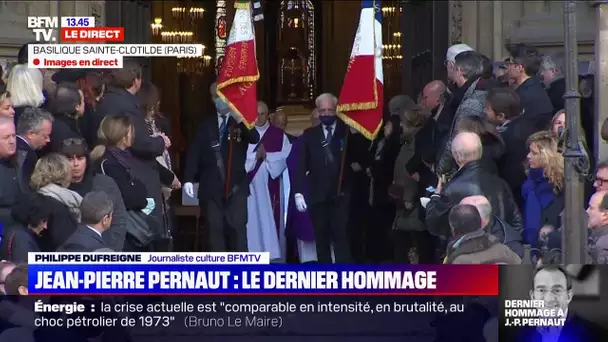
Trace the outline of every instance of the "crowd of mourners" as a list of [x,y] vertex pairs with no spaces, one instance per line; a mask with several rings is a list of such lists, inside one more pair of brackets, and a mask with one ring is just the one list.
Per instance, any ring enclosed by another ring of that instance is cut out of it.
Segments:
[[[588,230],[588,263],[608,264],[608,162],[596,160],[594,149],[598,122],[594,122],[593,74],[579,76],[581,140],[572,142],[564,110],[564,54],[541,55],[536,48],[519,44],[510,50],[511,56],[497,64],[465,44],[451,45],[446,54],[447,83],[436,79],[425,86],[416,102],[402,94],[388,102],[383,129],[373,143],[355,134],[349,148],[357,150],[349,166],[354,174],[354,188],[348,211],[348,245],[355,263],[371,262],[477,264],[558,263],[562,247],[564,197],[578,195],[565,193],[564,154],[567,146],[586,153],[590,162],[581,168],[585,186],[586,217],[581,218],[581,227]],[[28,252],[171,251],[174,225],[170,202],[171,193],[182,186],[172,167],[170,121],[159,111],[160,99],[158,88],[143,78],[140,64],[125,59],[123,68],[102,73],[89,71],[31,69],[27,67],[27,46],[19,52],[19,64],[13,66],[0,86],[0,260],[0,291],[9,295],[27,295]],[[21,316],[16,307],[0,304],[0,316],[20,327],[30,311]],[[319,100],[329,108],[317,108],[314,125],[332,126],[327,114],[335,105],[327,95]],[[307,211],[302,193],[295,193],[297,211]],[[284,129],[279,119],[271,123]],[[260,127],[267,127],[267,117]]]
[[[31,69],[27,67],[27,47],[19,52],[19,64],[13,66],[1,86],[0,105],[0,225],[1,229],[0,258],[13,264],[27,263],[29,252],[71,251],[75,252],[112,251],[171,251],[173,221],[170,214],[170,198],[172,191],[180,188],[181,184],[173,172],[168,149],[171,145],[169,120],[159,112],[160,99],[158,90],[152,83],[142,81],[142,68],[134,61],[125,61],[123,68],[101,73],[96,71]],[[18,285],[13,291],[22,291]]]
[[[450,47],[446,53],[447,82],[437,80],[427,83],[416,102],[403,94],[392,98],[387,107],[384,128],[372,143],[354,138],[349,148],[358,149],[351,166],[356,180],[348,213],[348,238],[354,262],[445,263],[499,263],[514,264],[528,261],[550,263],[559,261],[565,188],[563,152],[570,136],[563,111],[565,86],[563,53],[541,55],[536,48],[520,44],[511,49],[511,57],[497,64],[463,43]],[[173,222],[169,200],[172,192],[182,187],[171,166],[169,120],[159,112],[159,91],[152,83],[142,80],[142,66],[127,59],[123,67],[102,74],[92,71],[28,69],[26,49],[20,50],[20,63],[12,67],[0,94],[0,222],[2,226],[0,258],[14,264],[26,263],[29,251],[171,251]],[[608,254],[608,163],[594,161],[593,75],[580,76],[582,139],[574,144],[590,158],[589,168],[583,169],[588,216],[581,225],[589,230],[589,263],[606,263]],[[523,246],[532,246],[529,257]]]
[[491,263],[505,264],[532,263],[559,263],[561,258],[564,202],[565,196],[578,196],[565,193],[564,154],[567,145],[587,155],[590,162],[581,164],[587,217],[581,217],[581,227],[588,231],[588,263],[608,263],[608,163],[595,160],[594,142],[599,123],[594,122],[593,74],[579,76],[581,139],[574,143],[567,127],[563,96],[566,91],[563,52],[543,55],[534,47],[519,44],[510,49],[510,57],[496,63],[465,44],[450,46],[446,54],[447,82],[435,80],[425,86],[416,102],[403,94],[389,101],[384,130],[369,149],[361,149],[361,170],[357,183],[359,196],[353,198],[350,222],[361,222],[359,241],[353,242],[358,261],[466,264]]

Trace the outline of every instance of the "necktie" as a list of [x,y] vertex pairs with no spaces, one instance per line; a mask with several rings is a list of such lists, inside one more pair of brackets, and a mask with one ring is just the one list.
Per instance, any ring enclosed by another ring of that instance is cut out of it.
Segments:
[[327,143],[331,143],[332,139],[332,132],[333,128],[330,126],[326,126],[327,133],[326,137],[326,141]]
[[226,115],[221,115],[222,122],[221,123],[219,130],[219,143],[221,144],[226,133],[227,123],[227,119]]

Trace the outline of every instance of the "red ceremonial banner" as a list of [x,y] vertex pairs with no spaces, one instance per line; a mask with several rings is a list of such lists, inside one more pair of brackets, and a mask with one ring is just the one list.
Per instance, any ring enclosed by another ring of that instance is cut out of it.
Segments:
[[217,81],[217,95],[228,104],[233,112],[237,114],[243,119],[243,123],[251,130],[257,118],[257,82],[259,78],[259,72],[257,64],[255,38],[249,1],[239,1],[234,5],[237,9],[225,52],[224,58]]

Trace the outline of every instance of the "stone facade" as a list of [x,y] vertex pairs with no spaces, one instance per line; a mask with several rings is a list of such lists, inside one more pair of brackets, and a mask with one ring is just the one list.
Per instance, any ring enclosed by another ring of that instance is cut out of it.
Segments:
[[0,1],[0,33],[0,64],[6,72],[7,67],[16,62],[17,51],[23,44],[34,40],[34,35],[27,27],[27,16],[94,16],[96,19],[96,26],[101,26],[105,24],[105,9],[104,5],[105,1],[68,1],[64,0],[60,1]]
[[[450,15],[451,20],[450,37],[452,43],[465,43],[495,60],[500,60],[507,56],[505,45],[510,44],[525,43],[537,46],[544,52],[563,49],[564,43],[563,10],[563,1],[502,1],[498,0],[488,1],[461,1],[451,0]],[[577,33],[579,44],[579,53],[582,60],[592,60],[596,26],[595,11],[590,1],[579,1],[577,8]]]
[[[465,43],[494,60],[501,60],[509,55],[504,47],[509,44],[525,43],[536,46],[543,52],[564,50],[564,1],[460,1],[450,0],[450,31],[451,43]],[[596,133],[595,150],[597,154],[595,158],[602,160],[608,159],[608,144],[599,138],[601,123],[608,118],[608,77],[604,71],[608,65],[608,43],[608,1],[577,1],[576,6],[576,25],[579,61],[589,61],[589,70],[579,70],[579,73],[595,73],[595,111]],[[596,40],[598,48],[596,52]]]

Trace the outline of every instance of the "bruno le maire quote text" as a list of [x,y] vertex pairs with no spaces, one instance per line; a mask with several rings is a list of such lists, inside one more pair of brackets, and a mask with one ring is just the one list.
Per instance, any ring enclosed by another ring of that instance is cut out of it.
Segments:
[[403,302],[395,301],[387,303],[379,303],[357,300],[346,303],[342,301],[338,303],[327,300],[314,299],[304,303],[295,303],[287,301],[277,301],[273,303],[239,303],[224,301],[213,301],[195,304],[185,301],[170,303],[163,302],[142,304],[126,301],[119,303],[102,300],[86,304],[76,301],[64,304],[45,304],[42,300],[35,301],[34,310],[40,316],[35,319],[36,327],[76,328],[87,327],[121,327],[166,328],[173,327],[177,324],[187,328],[214,327],[282,328],[284,315],[291,315],[317,313],[328,314],[357,314],[370,315],[400,313],[425,313],[444,314],[464,312],[464,304],[453,303],[445,304],[441,301],[421,300]]

